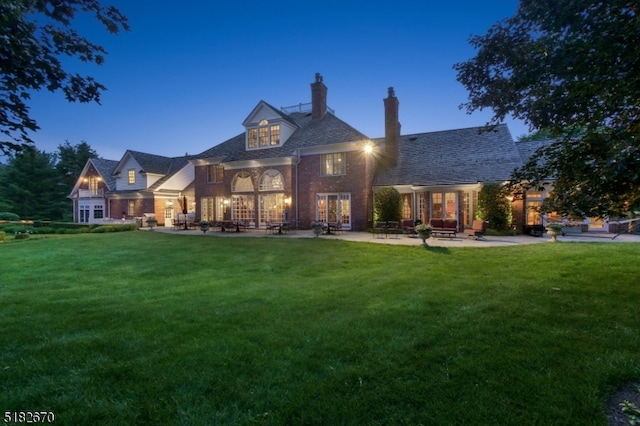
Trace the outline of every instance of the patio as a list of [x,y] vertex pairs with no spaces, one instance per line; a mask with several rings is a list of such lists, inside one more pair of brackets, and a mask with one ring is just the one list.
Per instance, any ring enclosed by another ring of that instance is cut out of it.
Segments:
[[[427,240],[428,245],[434,247],[483,247],[546,243],[551,242],[551,238],[546,235],[539,237],[534,237],[526,235],[516,236],[487,236],[480,241],[462,236],[454,237],[432,237]],[[209,231],[205,233],[199,230],[175,230],[171,228],[157,227],[153,231],[183,235],[202,235],[207,237],[238,238],[315,238],[315,236],[311,230],[298,230],[294,233],[282,234],[265,234],[264,229],[253,229],[238,233],[234,232],[227,232]],[[358,232],[346,231],[341,233],[328,235],[324,234],[316,238],[322,239],[330,239],[392,245],[413,245],[417,246],[422,244],[420,238],[404,235],[398,235],[398,238],[374,238],[374,234],[367,232]],[[579,234],[571,234],[558,238],[558,242],[640,242],[640,235],[622,234],[618,235],[610,233],[596,232],[590,232]]]

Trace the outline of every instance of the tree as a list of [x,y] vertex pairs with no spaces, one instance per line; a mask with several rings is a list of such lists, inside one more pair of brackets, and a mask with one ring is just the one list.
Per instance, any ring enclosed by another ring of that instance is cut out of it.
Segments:
[[380,221],[400,221],[402,214],[402,199],[400,194],[394,187],[384,187],[375,193],[375,217]]
[[68,192],[59,174],[55,169],[56,155],[33,149],[26,149],[12,157],[0,176],[0,196],[5,204],[6,210],[13,212],[25,219],[46,219],[57,220],[62,219],[64,213],[70,210],[66,196]]
[[488,182],[484,183],[478,195],[478,206],[476,216],[480,219],[487,221],[490,228],[497,230],[507,230],[511,222],[511,204],[508,198],[510,192],[508,188],[501,183],[494,183]]
[[91,148],[87,142],[83,141],[76,145],[72,145],[66,140],[65,143],[58,146],[57,161],[55,167],[58,172],[67,189],[67,194],[71,191],[83,169],[89,159],[98,157],[97,152]]
[[129,29],[127,19],[113,6],[104,7],[96,0],[3,0],[0,5],[0,87],[0,150],[7,155],[35,145],[28,133],[39,130],[37,123],[30,115],[27,103],[31,92],[43,89],[53,92],[61,90],[69,102],[100,102],[100,93],[107,88],[89,76],[84,76],[64,70],[61,59],[66,56],[76,58],[81,61],[102,65],[107,52],[104,48],[91,42],[76,32],[71,26],[73,20],[79,12],[93,13],[95,17],[112,34]]
[[469,101],[461,106],[469,112],[489,108],[494,112],[488,127],[501,122],[509,115],[525,121],[532,130],[546,131],[556,140],[537,151],[533,158],[512,175],[511,188],[520,191],[541,187],[552,179],[554,191],[545,208],[577,216],[603,216],[640,208],[640,50],[636,48],[640,35],[640,20],[637,3],[626,0],[521,0],[517,14],[492,26],[484,36],[473,36],[469,41],[477,50],[476,56],[468,61],[456,64],[457,78],[469,90]]

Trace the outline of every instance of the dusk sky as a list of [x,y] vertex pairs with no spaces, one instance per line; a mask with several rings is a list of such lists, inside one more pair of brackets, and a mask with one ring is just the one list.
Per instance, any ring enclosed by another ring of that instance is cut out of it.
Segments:
[[[321,73],[328,88],[327,102],[338,117],[371,138],[384,136],[383,99],[392,85],[400,102],[400,119],[403,135],[484,125],[490,117],[490,111],[468,114],[458,106],[467,100],[467,92],[457,80],[452,65],[475,56],[468,40],[471,34],[482,34],[497,21],[515,14],[518,0],[463,0],[454,2],[378,1],[354,1],[344,0],[260,2],[252,1],[156,0],[102,0],[103,4],[114,4],[129,18],[131,32],[109,35],[95,20],[86,18],[76,24],[81,33],[110,52],[102,68],[66,61],[68,66],[94,77],[109,88],[102,96],[101,104],[69,104],[61,93],[39,92],[32,97],[31,113],[42,129],[33,136],[39,149],[53,153],[66,139],[73,145],[85,140],[104,158],[118,160],[127,149],[169,156],[199,153],[244,131],[242,122],[262,99],[276,108],[311,102],[310,86],[317,71]],[[513,138],[529,132],[522,122],[507,121]]]

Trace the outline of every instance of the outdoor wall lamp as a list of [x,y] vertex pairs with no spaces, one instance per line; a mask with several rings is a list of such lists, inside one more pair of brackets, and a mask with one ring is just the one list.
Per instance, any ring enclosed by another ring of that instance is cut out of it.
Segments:
[[290,197],[286,197],[284,200],[284,202],[286,206],[290,206],[292,201],[292,198]]

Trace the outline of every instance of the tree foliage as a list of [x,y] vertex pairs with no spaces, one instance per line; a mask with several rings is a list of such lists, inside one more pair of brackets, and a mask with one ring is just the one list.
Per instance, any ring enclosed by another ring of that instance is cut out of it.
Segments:
[[71,191],[83,169],[89,159],[98,157],[97,152],[91,148],[87,142],[83,141],[76,145],[72,145],[66,140],[65,143],[58,146],[57,161],[55,167],[62,179],[67,189],[67,194]]
[[2,197],[8,205],[7,210],[17,214],[23,219],[45,219],[58,220],[62,219],[64,211],[70,209],[67,205],[65,187],[55,169],[56,155],[33,149],[26,149],[10,159],[6,170],[2,175],[2,181],[0,181],[0,189]]
[[384,187],[375,193],[375,207],[374,205],[376,219],[380,221],[400,221],[402,214],[402,199],[400,194],[394,187]]
[[509,228],[512,219],[511,210],[511,203],[508,197],[511,193],[507,186],[500,183],[485,182],[478,195],[478,206],[476,214],[477,217],[488,222],[488,227],[497,230],[505,230]]
[[469,112],[486,108],[492,109],[493,115],[489,125],[495,125],[510,115],[527,123],[531,129],[544,131],[557,140],[539,150],[529,162],[514,174],[511,186],[515,189],[539,188],[546,182],[553,181],[554,192],[545,208],[580,216],[599,216],[619,213],[640,207],[640,51],[637,47],[640,36],[640,20],[637,3],[626,0],[521,0],[517,14],[492,26],[484,36],[472,36],[470,42],[477,50],[476,57],[453,66],[458,71],[457,79],[469,90],[469,101],[462,106]]
[[106,87],[91,77],[68,71],[63,68],[61,58],[66,57],[76,58],[80,61],[102,65],[107,52],[103,47],[92,43],[72,28],[73,21],[78,13],[91,13],[111,33],[129,29],[127,19],[113,6],[104,7],[96,0],[3,0],[0,4],[0,86],[0,148],[6,155],[35,145],[28,133],[38,131],[36,120],[31,117],[27,103],[33,91],[44,89],[54,92],[60,90],[70,102],[99,102],[101,93]]
[[48,153],[31,148],[21,151],[10,157],[8,163],[0,168],[0,211],[7,211],[15,213],[24,219],[38,219],[63,220],[72,214],[72,202],[66,197],[71,191],[87,160],[92,157],[97,157],[97,153],[84,141],[77,145],[71,145],[67,140],[64,144],[59,146],[57,153]]

